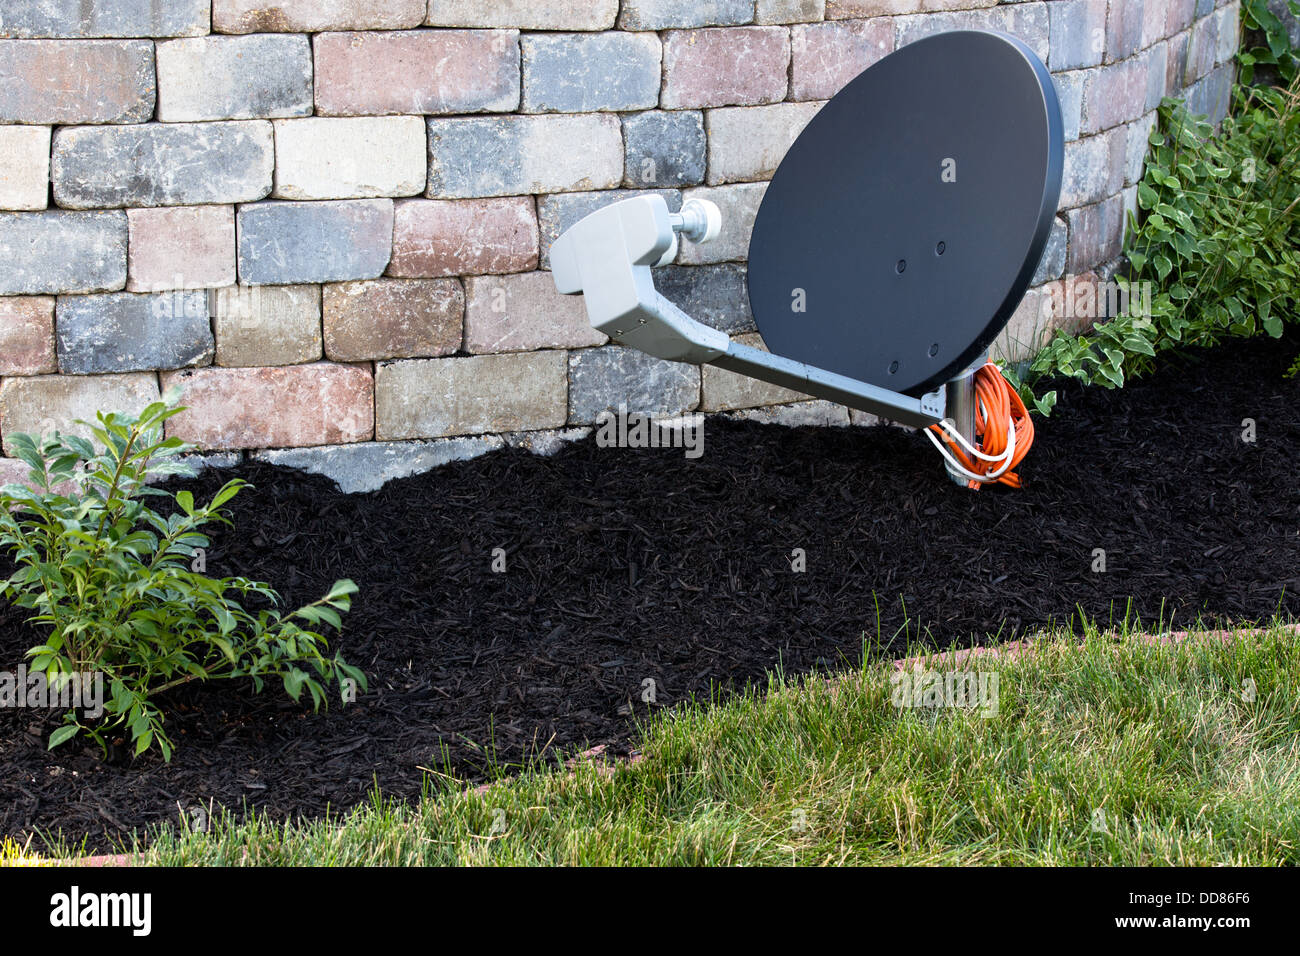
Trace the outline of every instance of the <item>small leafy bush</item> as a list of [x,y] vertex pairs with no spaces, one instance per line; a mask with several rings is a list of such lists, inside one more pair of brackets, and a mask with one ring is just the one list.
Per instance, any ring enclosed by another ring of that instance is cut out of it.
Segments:
[[[277,680],[296,702],[306,690],[315,710],[326,704],[326,687],[349,680],[364,691],[365,675],[328,651],[323,626],[339,629],[356,585],[340,579],[323,598],[285,615],[278,610],[279,596],[270,586],[241,577],[211,578],[197,570],[196,550],[209,547],[204,526],[231,523],[220,509],[247,485],[238,479],[227,482],[206,505],[198,505],[188,490],[172,494],[149,484],[150,479],[194,472],[178,455],[192,448],[177,438],[163,438],[163,423],[181,410],[171,393],[135,417],[100,413],[88,426],[102,448],[81,437],[56,433],[42,439],[20,434],[9,437],[15,454],[29,466],[31,487],[10,484],[0,488],[0,546],[12,551],[17,570],[0,584],[0,592],[18,606],[35,611],[30,620],[49,629],[44,643],[27,651],[31,671],[44,673],[51,688],[65,685],[77,674],[100,673],[106,687],[103,716],[93,721],[74,707],[49,739],[51,749],[84,732],[107,753],[108,742],[118,731],[128,733],[137,756],[155,745],[167,761],[175,746],[164,731],[158,695],[188,682],[249,677],[259,693],[267,680]],[[175,505],[166,515],[148,506],[149,499],[165,499]],[[270,607],[253,612],[243,606],[250,598]]]
[[[1056,395],[1034,396],[1033,385],[1054,374],[1113,389],[1154,368],[1160,353],[1177,348],[1214,345],[1230,337],[1283,334],[1285,322],[1295,322],[1300,298],[1300,79],[1284,28],[1267,31],[1269,46],[1241,54],[1242,63],[1269,62],[1291,81],[1287,89],[1238,85],[1233,92],[1233,109],[1217,133],[1202,117],[1192,116],[1183,102],[1167,98],[1158,109],[1158,122],[1150,137],[1151,150],[1136,194],[1142,222],[1129,213],[1124,250],[1130,269],[1116,281],[1131,303],[1150,303],[1150,309],[1128,309],[1080,334],[1058,332],[1025,369],[1017,370],[1022,398],[1042,412],[1049,411]],[[1137,283],[1150,283],[1151,295],[1139,295]]]

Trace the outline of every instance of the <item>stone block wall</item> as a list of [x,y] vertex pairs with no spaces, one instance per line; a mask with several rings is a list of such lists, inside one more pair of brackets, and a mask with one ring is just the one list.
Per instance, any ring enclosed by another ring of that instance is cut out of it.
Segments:
[[[580,299],[556,295],[548,273],[550,243],[581,215],[615,199],[655,190],[674,207],[694,195],[717,201],[725,214],[724,236],[708,246],[684,245],[676,264],[657,272],[660,289],[694,316],[760,346],[745,295],[745,255],[755,210],[784,151],[826,99],[879,57],[932,32],[972,26],[1021,36],[1050,65],[1063,105],[1068,143],[1060,212],[1034,286],[995,351],[1022,359],[1063,321],[1073,287],[1108,275],[1119,253],[1125,211],[1132,208],[1155,107],[1164,95],[1187,96],[1198,111],[1223,116],[1239,34],[1239,3],[1219,0],[337,0],[4,0],[0,23],[0,447],[12,433],[63,427],[97,409],[130,408],[179,383],[189,410],[169,423],[173,433],[227,458],[250,453],[339,475],[351,488],[511,442],[546,447],[619,404],[665,416],[716,411],[778,421],[845,423],[869,418],[723,372],[658,361],[613,345],[588,327]],[[0,458],[0,481],[21,473],[15,460]]]

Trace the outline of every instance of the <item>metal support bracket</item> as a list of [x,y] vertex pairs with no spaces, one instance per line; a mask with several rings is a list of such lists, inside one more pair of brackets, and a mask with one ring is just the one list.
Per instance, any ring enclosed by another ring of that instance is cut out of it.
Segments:
[[695,241],[707,241],[717,230],[721,220],[715,205],[699,200],[688,201],[679,215],[670,214],[662,196],[648,195],[621,201],[593,212],[563,233],[551,247],[551,266],[556,289],[563,294],[583,294],[590,324],[614,341],[662,359],[715,366],[919,428],[943,421],[948,396],[945,386],[915,398],[731,341],[730,337],[689,317],[655,290],[650,266],[669,262],[676,254],[678,231]]

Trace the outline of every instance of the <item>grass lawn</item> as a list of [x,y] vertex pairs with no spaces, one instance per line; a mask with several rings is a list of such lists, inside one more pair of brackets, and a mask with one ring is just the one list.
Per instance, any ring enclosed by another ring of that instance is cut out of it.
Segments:
[[257,819],[217,819],[208,833],[160,832],[144,859],[156,864],[347,865],[384,864],[1185,864],[1275,865],[1300,863],[1300,643],[1295,632],[1277,626],[1227,642],[1200,632],[1181,644],[1151,644],[1131,636],[1046,639],[1035,654],[939,663],[935,669],[996,671],[999,706],[991,717],[969,707],[895,707],[891,664],[873,664],[829,682],[815,678],[772,682],[767,691],[720,704],[683,707],[646,727],[642,761],[610,771],[586,763],[572,773],[542,769],[500,782],[483,793],[465,792],[455,781],[443,781],[414,809],[376,801],[340,820],[284,825]]

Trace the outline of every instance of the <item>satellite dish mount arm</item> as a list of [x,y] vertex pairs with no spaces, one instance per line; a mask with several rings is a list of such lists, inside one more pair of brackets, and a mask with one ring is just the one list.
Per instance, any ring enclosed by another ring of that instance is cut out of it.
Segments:
[[551,264],[556,289],[563,294],[583,294],[590,324],[616,342],[665,360],[712,365],[919,428],[939,423],[944,418],[946,401],[944,386],[916,398],[734,342],[724,333],[696,321],[655,290],[650,267],[669,263],[676,257],[679,233],[696,242],[710,241],[722,225],[717,206],[702,200],[688,200],[680,214],[671,214],[662,196],[650,195],[624,200],[593,212],[563,233],[551,247]]

